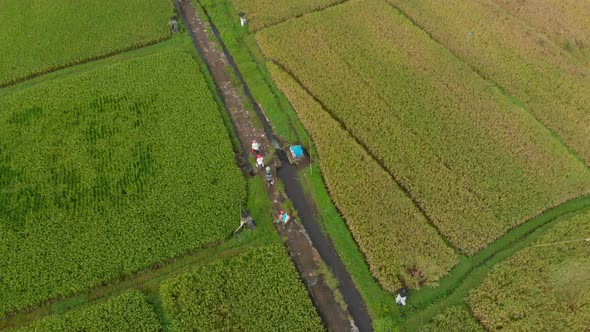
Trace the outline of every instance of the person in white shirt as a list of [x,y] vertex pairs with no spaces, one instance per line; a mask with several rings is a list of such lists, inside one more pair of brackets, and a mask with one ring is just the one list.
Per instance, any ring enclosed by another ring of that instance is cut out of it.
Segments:
[[400,306],[405,306],[406,304],[407,298],[409,294],[408,290],[405,288],[400,288],[396,297],[396,304]]

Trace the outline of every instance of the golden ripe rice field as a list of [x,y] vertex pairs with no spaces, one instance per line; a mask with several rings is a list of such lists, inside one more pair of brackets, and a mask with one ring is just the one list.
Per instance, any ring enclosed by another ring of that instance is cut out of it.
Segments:
[[257,34],[257,41],[268,59],[279,64],[319,100],[336,120],[371,153],[400,184],[408,189],[417,204],[446,238],[456,247],[469,254],[474,253],[515,226],[551,207],[588,192],[590,188],[590,172],[585,165],[569,153],[568,149],[526,110],[517,105],[493,84],[485,80],[443,46],[436,42],[386,2],[374,0],[354,0],[263,30]]
[[[453,265],[457,263],[457,254],[448,246],[395,181],[329,114],[286,73],[278,67],[271,65],[270,67],[274,80],[278,83],[297,112],[300,119],[313,138],[318,150],[321,169],[332,198],[343,214],[354,237],[364,253],[371,269],[383,288],[394,291],[403,284],[415,287],[424,284],[433,284],[449,271]],[[420,234],[420,240],[415,239],[415,234]]]
[[529,1],[507,0],[491,0],[496,4],[515,17],[532,27],[537,31],[544,34],[557,45],[575,56],[583,58],[586,62],[590,61],[590,2],[586,1],[572,0],[545,0]]
[[485,1],[464,1],[460,0],[438,1],[425,1],[387,0],[400,9],[418,25],[483,77],[496,84],[512,97],[522,104],[524,108],[562,139],[586,164],[590,165],[590,94],[590,68],[542,35],[497,6]]
[[236,0],[234,4],[237,10],[246,14],[248,25],[254,32],[264,28],[304,14],[313,11],[320,10],[327,7],[345,1],[343,0]]

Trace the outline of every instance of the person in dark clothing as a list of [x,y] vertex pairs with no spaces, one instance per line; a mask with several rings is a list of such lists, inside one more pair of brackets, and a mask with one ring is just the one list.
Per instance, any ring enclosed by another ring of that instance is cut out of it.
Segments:
[[274,183],[273,175],[272,174],[271,169],[270,167],[266,167],[265,177],[266,181],[269,186],[273,185]]

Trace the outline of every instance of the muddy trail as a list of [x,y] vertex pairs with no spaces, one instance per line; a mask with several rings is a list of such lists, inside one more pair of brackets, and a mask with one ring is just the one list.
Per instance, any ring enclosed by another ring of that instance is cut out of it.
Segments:
[[[248,162],[251,142],[255,138],[262,146],[262,150],[267,166],[271,166],[274,176],[279,178],[284,185],[285,193],[281,192],[271,185],[266,186],[273,201],[276,216],[281,208],[281,203],[288,199],[292,201],[295,208],[297,221],[291,220],[286,225],[276,224],[277,230],[284,240],[291,257],[296,266],[318,312],[329,331],[372,331],[371,321],[362,298],[329,239],[325,237],[316,221],[317,209],[312,201],[306,197],[298,179],[297,168],[289,164],[286,153],[282,150],[279,142],[275,137],[269,123],[251,94],[231,56],[225,47],[215,26],[200,17],[190,0],[177,0],[177,9],[184,22],[197,50],[209,69],[241,144],[242,165],[245,172],[264,177],[264,170],[253,169]],[[328,286],[323,274],[318,272],[323,261],[338,281],[338,290],[342,294],[347,310],[340,305],[333,290]],[[248,102],[253,105],[254,114],[244,109],[244,102],[231,82],[226,69],[229,65],[238,78]],[[257,117],[263,128],[258,128],[253,124],[252,117]],[[217,41],[210,40],[207,28],[211,30]],[[217,42],[222,46],[220,51]]]

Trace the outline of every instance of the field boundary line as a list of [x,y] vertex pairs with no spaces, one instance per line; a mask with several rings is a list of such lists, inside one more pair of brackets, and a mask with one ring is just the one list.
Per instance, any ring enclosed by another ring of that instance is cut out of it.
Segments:
[[551,137],[555,138],[568,152],[571,155],[577,160],[583,164],[587,170],[590,170],[590,161],[586,162],[583,158],[580,157],[576,151],[572,149],[569,145],[565,143],[562,137],[558,135],[555,131],[548,127],[541,121],[516,98],[510,94],[500,85],[494,80],[490,78],[482,72],[460,57],[443,43],[433,36],[430,32],[411,17],[405,12],[387,0],[382,0],[393,9],[396,11],[410,23],[428,36],[433,41],[445,49],[456,59],[462,63],[482,79],[490,83],[515,106],[520,109],[532,118],[532,119],[549,133]]
[[554,222],[566,219],[568,216],[572,216],[590,208],[590,193],[570,200],[550,209],[511,230],[475,255],[460,263],[450,273],[448,277],[441,279],[439,287],[430,289],[422,289],[414,293],[414,297],[418,296],[418,303],[411,303],[404,310],[405,323],[406,327],[413,326],[418,322],[425,322],[424,317],[430,319],[440,312],[442,307],[465,302],[464,296],[468,294],[469,290],[477,286],[481,281],[494,266],[510,258],[517,252],[526,248],[529,243],[535,240],[551,227]]
[[395,183],[410,200],[414,206],[424,217],[427,221],[436,231],[445,243],[457,253],[458,249],[453,246],[434,223],[432,219],[425,211],[413,196],[410,190],[400,181],[397,178],[384,164],[380,158],[373,154],[365,143],[361,142],[359,138],[352,134],[346,124],[337,118],[329,108],[315,95],[290,71],[284,66],[276,61],[269,59],[269,61],[278,67],[291,77],[315,102],[319,104],[330,117],[339,124],[342,129],[347,132],[350,137],[367,153],[370,158],[376,162],[379,166]]
[[297,15],[287,18],[279,22],[268,25],[255,30],[251,30],[252,33],[257,33],[263,30],[277,26],[290,21],[298,19],[305,16],[309,15],[326,10],[330,8],[342,5],[351,1],[352,0],[339,0],[338,2],[319,8]]
[[[69,307],[67,311],[94,303],[119,294],[129,289],[137,289],[143,291],[142,286],[154,283],[158,283],[161,279],[166,278],[182,273],[195,267],[205,265],[252,250],[270,244],[265,242],[259,243],[254,242],[238,246],[232,245],[230,241],[225,240],[218,243],[212,243],[205,247],[194,249],[184,254],[158,262],[135,272],[117,277],[66,297],[60,297],[47,300],[35,306],[29,307],[8,313],[0,318],[0,330],[21,326],[25,326],[32,322],[54,314],[51,309],[54,304],[70,299],[86,296],[89,300],[83,303]],[[228,247],[218,250],[219,246],[228,245]]]
[[64,69],[81,65],[115,56],[119,54],[128,52],[146,47],[152,46],[173,38],[171,33],[168,36],[153,40],[146,43],[139,44],[116,50],[100,55],[91,57],[78,61],[68,63],[35,73],[28,75],[18,79],[12,80],[8,82],[0,84],[0,89],[11,87],[30,80],[39,77]]

